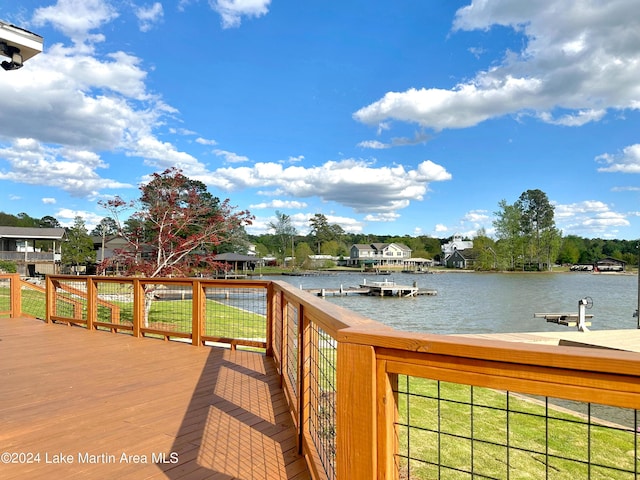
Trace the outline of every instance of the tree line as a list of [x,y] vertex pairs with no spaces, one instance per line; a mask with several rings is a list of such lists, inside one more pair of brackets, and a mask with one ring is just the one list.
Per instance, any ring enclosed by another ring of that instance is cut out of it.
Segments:
[[[437,238],[428,236],[356,234],[346,232],[340,225],[330,223],[325,215],[318,213],[309,218],[309,232],[301,235],[293,225],[291,217],[279,211],[275,212],[275,220],[269,224],[269,233],[249,236],[244,229],[253,219],[248,211],[237,212],[229,203],[211,195],[203,183],[189,179],[175,168],[154,175],[152,181],[141,189],[141,199],[129,204],[118,198],[102,204],[109,213],[89,232],[82,217],[75,217],[73,226],[66,228],[68,241],[63,244],[63,263],[70,265],[84,265],[96,262],[93,237],[124,236],[130,246],[115,259],[131,273],[151,275],[192,271],[200,265],[211,263],[215,254],[228,252],[247,253],[249,245],[253,244],[259,257],[274,256],[281,265],[286,258],[294,258],[295,265],[304,268],[311,254],[348,258],[352,244],[401,243],[412,249],[412,256],[443,261],[442,245],[450,241],[452,237]],[[476,270],[545,270],[556,264],[592,264],[604,257],[613,257],[634,265],[638,260],[638,241],[596,238],[592,239],[571,235],[563,237],[554,220],[554,208],[542,190],[526,190],[513,204],[502,199],[494,216],[495,237],[489,237],[482,228],[473,237]],[[24,212],[16,215],[0,212],[0,225],[20,227],[62,227],[55,217],[34,218]],[[124,218],[127,209],[134,209],[134,213]]]

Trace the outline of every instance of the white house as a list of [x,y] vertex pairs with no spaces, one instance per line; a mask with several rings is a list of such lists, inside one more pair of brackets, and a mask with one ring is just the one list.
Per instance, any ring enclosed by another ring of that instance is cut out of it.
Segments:
[[351,247],[348,265],[354,266],[363,265],[403,265],[406,260],[410,258],[412,250],[404,244],[394,243],[373,243],[369,244],[355,244]]
[[464,250],[473,248],[473,241],[464,241],[462,235],[456,233],[451,241],[442,245],[443,259],[443,265],[447,260],[456,250]]

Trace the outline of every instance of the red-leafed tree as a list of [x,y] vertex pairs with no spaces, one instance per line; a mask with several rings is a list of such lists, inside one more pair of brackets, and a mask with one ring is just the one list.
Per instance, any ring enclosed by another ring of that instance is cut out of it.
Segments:
[[[126,241],[126,245],[100,264],[99,271],[116,267],[126,275],[137,275],[146,277],[181,276],[192,276],[198,273],[225,268],[215,260],[218,246],[241,240],[245,225],[250,225],[253,218],[248,211],[236,211],[228,199],[222,201],[208,192],[205,183],[185,177],[179,169],[171,168],[161,173],[154,173],[150,182],[140,187],[141,197],[135,202],[126,202],[119,197],[100,204],[109,210],[117,225],[118,232]],[[149,310],[153,292],[151,286],[147,291],[146,318]],[[133,210],[132,214],[124,222],[121,217]]]

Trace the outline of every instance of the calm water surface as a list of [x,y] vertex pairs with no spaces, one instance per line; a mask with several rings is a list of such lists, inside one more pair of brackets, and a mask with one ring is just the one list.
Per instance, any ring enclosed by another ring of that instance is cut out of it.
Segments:
[[447,272],[431,274],[397,274],[382,276],[343,273],[314,276],[281,276],[268,278],[282,280],[302,288],[333,288],[357,286],[366,279],[368,283],[387,279],[401,285],[412,285],[414,280],[420,288],[437,290],[437,296],[419,296],[415,298],[375,297],[363,296],[329,297],[325,299],[397,329],[440,334],[467,333],[487,333],[561,331],[572,327],[561,326],[533,317],[534,313],[577,313],[579,299],[589,295],[593,300],[593,308],[587,312],[593,314],[591,330],[636,328],[637,320],[632,316],[637,306],[638,278],[634,275],[618,275],[575,273],[522,274],[514,273],[476,273]]

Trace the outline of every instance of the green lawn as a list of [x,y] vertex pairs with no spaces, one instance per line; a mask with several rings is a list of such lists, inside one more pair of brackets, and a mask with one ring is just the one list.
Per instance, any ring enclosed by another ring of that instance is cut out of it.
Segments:
[[[253,313],[245,309],[227,305],[214,300],[206,299],[205,304],[205,335],[232,338],[255,339],[264,339],[266,335],[266,317],[260,314]],[[192,323],[192,300],[157,300],[152,303],[149,318],[150,326],[161,329],[182,332],[190,332]],[[42,319],[46,318],[44,293],[28,289],[22,289],[22,311],[27,314]],[[58,300],[56,314],[64,317],[75,318],[74,308],[79,305],[81,318],[86,318],[86,300],[77,297],[66,293],[59,294],[73,301]],[[133,302],[115,300],[108,302],[120,308],[120,323],[131,323],[133,319]],[[0,310],[8,311],[10,305],[9,288],[0,288]],[[98,320],[104,322],[111,322],[111,309],[99,304],[98,309]]]
[[[475,478],[506,478],[531,479],[546,478],[548,462],[549,478],[572,480],[579,478],[604,479],[633,479],[636,434],[632,431],[611,427],[592,418],[590,426],[582,416],[554,407],[549,407],[548,415],[544,404],[518,396],[488,389],[421,379],[410,378],[407,396],[406,377],[401,377],[399,399],[399,425],[400,455],[421,461],[410,460],[411,478],[428,479],[434,478],[469,479],[473,470]],[[407,458],[401,458],[401,464],[406,477]]]

